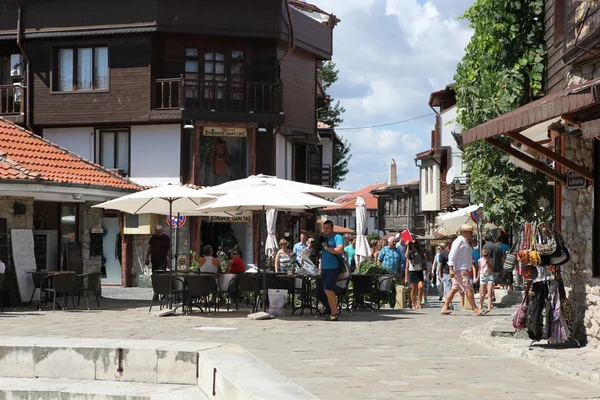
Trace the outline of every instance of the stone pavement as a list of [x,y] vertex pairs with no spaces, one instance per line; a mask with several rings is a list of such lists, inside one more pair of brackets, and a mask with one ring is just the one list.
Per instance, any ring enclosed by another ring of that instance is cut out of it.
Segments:
[[[240,345],[284,375],[321,399],[464,399],[470,396],[486,396],[497,400],[531,398],[554,399],[600,399],[600,387],[554,370],[545,368],[466,340],[461,337],[463,331],[490,322],[492,318],[509,316],[510,309],[495,309],[490,316],[475,317],[468,311],[453,317],[439,315],[439,306],[417,311],[403,310],[386,310],[378,313],[356,312],[349,316],[344,312],[340,322],[331,323],[309,316],[293,316],[264,321],[251,321],[246,318],[247,310],[228,313],[222,312],[209,316],[197,313],[192,316],[174,316],[161,318],[148,314],[148,307],[149,291],[142,289],[103,289],[105,294],[119,299],[102,299],[102,310],[78,311],[19,311],[0,314],[0,336],[55,336],[183,340],[234,343]],[[123,300],[124,297],[137,297],[141,300]]]

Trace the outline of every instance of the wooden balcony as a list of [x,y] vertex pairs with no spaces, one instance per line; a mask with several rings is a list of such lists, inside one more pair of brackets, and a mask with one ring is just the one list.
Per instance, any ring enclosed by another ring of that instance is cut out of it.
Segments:
[[19,86],[9,85],[0,85],[0,115],[17,115],[21,113],[22,109],[23,93],[24,89]]
[[282,87],[281,83],[218,81],[211,81],[193,80],[181,78],[155,79],[153,90],[153,101],[152,105],[154,110],[198,110],[216,112],[278,114],[282,112]]
[[333,186],[332,166],[328,164],[319,164],[315,165],[311,165],[309,172],[309,181],[308,183],[322,186],[331,187]]
[[413,233],[420,234],[424,234],[426,230],[426,220],[425,215],[404,216],[384,215],[380,217],[379,226],[379,230],[400,232],[408,228]]
[[565,36],[565,50],[564,59],[567,61],[581,62],[599,58],[597,50],[600,43],[600,6],[597,1],[567,0],[567,10]]

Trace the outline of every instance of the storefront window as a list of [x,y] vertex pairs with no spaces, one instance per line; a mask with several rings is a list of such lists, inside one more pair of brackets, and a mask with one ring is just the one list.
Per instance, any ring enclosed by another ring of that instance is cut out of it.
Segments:
[[60,232],[61,238],[60,265],[64,265],[64,256],[66,253],[66,244],[68,243],[77,242],[78,238],[77,231],[77,212],[78,206],[75,204],[62,204],[61,207]]

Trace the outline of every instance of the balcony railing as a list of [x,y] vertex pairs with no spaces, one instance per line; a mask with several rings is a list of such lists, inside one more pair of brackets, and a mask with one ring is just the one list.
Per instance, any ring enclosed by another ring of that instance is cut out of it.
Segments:
[[249,82],[243,81],[207,81],[178,78],[169,78],[165,79],[156,79],[153,92],[153,108],[157,110],[169,110],[185,108],[212,111],[246,112],[265,113],[278,113],[282,111],[282,87],[280,83]]
[[310,166],[309,183],[312,184],[331,187],[333,185],[332,176],[332,169],[331,165],[327,164],[322,164],[324,165],[319,164],[315,165],[314,164]]
[[408,229],[412,232],[416,233],[421,234],[426,230],[426,222],[425,215],[401,216],[389,216],[383,215],[380,219],[379,225],[381,230],[391,231],[395,231],[399,232]]
[[22,108],[22,95],[24,89],[19,86],[9,85],[0,85],[0,115],[4,115],[17,114],[21,113]]
[[[596,32],[600,29],[600,7],[597,1],[583,0],[568,0],[565,43],[567,52],[574,49],[577,45],[589,38],[593,37]],[[558,20],[556,23],[560,23]]]

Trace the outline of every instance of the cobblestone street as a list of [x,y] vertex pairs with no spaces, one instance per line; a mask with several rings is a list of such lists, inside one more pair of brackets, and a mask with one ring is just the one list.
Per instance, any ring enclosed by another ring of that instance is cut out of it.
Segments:
[[117,299],[123,297],[148,298],[149,291],[141,289],[107,289],[114,299],[102,299],[102,310],[78,311],[24,311],[8,312],[0,315],[3,336],[48,336],[106,338],[163,339],[233,343],[239,344],[283,374],[321,399],[398,399],[403,398],[464,399],[470,396],[487,396],[494,399],[599,399],[600,387],[505,354],[461,338],[463,331],[509,314],[509,309],[495,309],[488,317],[477,317],[465,311],[452,318],[439,315],[439,305],[417,311],[356,312],[349,316],[345,312],[339,323],[328,323],[309,315],[289,317],[266,321],[250,321],[245,310],[210,315],[196,313],[192,316],[173,316],[161,318],[147,314],[149,301]]

